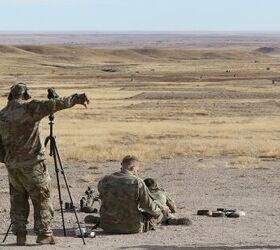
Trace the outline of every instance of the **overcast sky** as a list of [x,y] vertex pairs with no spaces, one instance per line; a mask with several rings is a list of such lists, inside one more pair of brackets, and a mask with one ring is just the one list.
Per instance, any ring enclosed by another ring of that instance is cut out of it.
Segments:
[[0,31],[280,31],[280,0],[0,0]]

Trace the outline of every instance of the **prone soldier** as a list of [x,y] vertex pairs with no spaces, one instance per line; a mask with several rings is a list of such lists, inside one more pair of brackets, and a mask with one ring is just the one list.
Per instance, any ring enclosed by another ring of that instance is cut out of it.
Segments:
[[151,196],[155,202],[161,206],[166,206],[169,208],[170,212],[164,214],[162,218],[161,223],[167,225],[191,225],[191,220],[185,217],[181,218],[176,218],[175,214],[176,212],[176,207],[175,203],[170,197],[163,189],[159,188],[156,182],[153,178],[146,178],[144,181],[150,192]]
[[169,207],[170,213],[167,214],[163,217],[161,222],[163,223],[167,223],[168,219],[173,218],[174,218],[174,215],[173,215],[176,211],[176,207],[175,203],[164,190],[159,188],[156,182],[153,178],[146,178],[144,181],[144,182],[148,188],[152,197],[154,201],[160,205],[164,205]]

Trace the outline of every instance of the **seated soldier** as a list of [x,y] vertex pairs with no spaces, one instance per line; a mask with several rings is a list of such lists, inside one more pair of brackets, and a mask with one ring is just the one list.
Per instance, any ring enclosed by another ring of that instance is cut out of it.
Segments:
[[150,193],[143,180],[137,177],[140,166],[139,160],[136,157],[128,155],[123,158],[121,165],[121,171],[105,176],[98,184],[98,190],[100,194],[101,203],[102,203],[100,210],[100,226],[106,233],[136,233],[148,231],[150,228],[147,226],[150,225],[149,220],[153,220],[153,224],[160,223],[163,213],[169,212],[168,206],[160,206],[151,199]]
[[187,218],[177,218],[174,214],[176,211],[176,207],[175,203],[168,195],[164,190],[159,188],[156,182],[153,178],[145,178],[144,182],[148,188],[153,199],[159,206],[166,206],[170,209],[170,213],[166,213],[162,218],[161,222],[162,224],[171,225],[190,225],[191,221]]

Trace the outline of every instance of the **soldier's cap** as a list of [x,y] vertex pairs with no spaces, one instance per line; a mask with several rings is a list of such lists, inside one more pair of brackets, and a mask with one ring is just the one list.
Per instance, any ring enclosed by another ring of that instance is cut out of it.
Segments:
[[149,189],[157,189],[158,187],[156,181],[152,178],[146,178],[144,181],[144,182],[148,188]]
[[11,100],[12,100],[19,97],[25,93],[27,91],[28,91],[27,85],[24,83],[17,83],[13,85],[10,89],[10,93],[8,99]]

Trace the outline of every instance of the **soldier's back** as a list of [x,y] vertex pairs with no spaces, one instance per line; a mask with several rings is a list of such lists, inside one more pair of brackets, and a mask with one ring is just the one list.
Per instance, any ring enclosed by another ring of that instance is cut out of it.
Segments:
[[100,211],[101,223],[101,228],[105,231],[111,233],[136,233],[141,231],[142,223],[142,216],[138,208],[139,204],[138,195],[138,191],[141,180],[137,177],[128,171],[124,173],[120,172],[110,175],[106,176],[99,182],[98,187],[102,204]]

